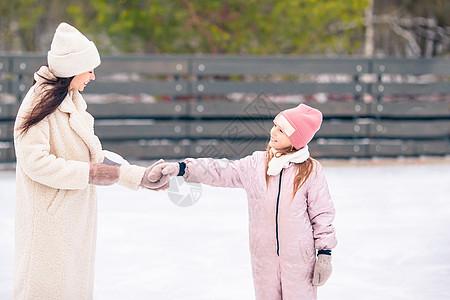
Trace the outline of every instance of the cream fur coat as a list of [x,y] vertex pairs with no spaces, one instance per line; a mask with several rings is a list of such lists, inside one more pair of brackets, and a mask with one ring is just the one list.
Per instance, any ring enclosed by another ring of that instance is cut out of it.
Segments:
[[[14,299],[92,299],[97,220],[97,203],[95,186],[89,185],[89,162],[103,162],[103,157],[101,143],[94,133],[94,119],[86,110],[86,103],[78,91],[71,91],[64,100],[57,110],[32,127],[23,135],[19,134],[18,129],[24,117],[40,99],[40,85],[42,79],[35,73],[36,84],[29,90],[22,103],[17,116],[14,132],[14,138],[17,161],[16,180],[16,211]],[[121,166],[121,176],[119,184],[137,190],[146,168],[126,164]],[[54,77],[46,67],[41,67],[38,73],[48,78]]]

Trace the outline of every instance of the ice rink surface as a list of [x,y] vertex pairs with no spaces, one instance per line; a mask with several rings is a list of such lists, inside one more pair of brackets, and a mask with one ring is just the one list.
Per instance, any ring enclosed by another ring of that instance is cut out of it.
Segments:
[[[450,299],[450,159],[419,161],[394,161],[358,163],[347,161],[336,163],[323,163],[337,214],[334,224],[339,242],[333,253],[333,274],[329,281],[318,289],[319,299],[383,299]],[[94,300],[144,299],[185,300],[203,299],[244,300],[254,299],[248,243],[248,228],[246,196],[243,190],[215,188],[202,185],[196,192],[202,193],[197,203],[189,207],[179,207],[173,203],[174,198],[167,192],[132,191],[119,186],[98,188],[99,210]],[[15,173],[8,171],[0,171],[0,299],[12,299],[13,270]],[[177,194],[186,195],[192,191],[192,186],[182,184]]]

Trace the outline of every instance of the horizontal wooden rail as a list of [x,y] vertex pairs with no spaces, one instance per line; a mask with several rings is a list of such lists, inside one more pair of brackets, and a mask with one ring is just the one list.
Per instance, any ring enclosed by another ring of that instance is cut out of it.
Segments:
[[[388,156],[450,155],[450,81],[450,60],[446,58],[420,59],[313,58],[309,57],[261,56],[169,55],[136,55],[104,56],[96,71],[96,80],[90,83],[84,94],[100,95],[106,103],[89,103],[88,110],[96,119],[95,129],[105,149],[115,151],[132,160],[177,159],[185,157],[208,156],[238,158],[266,147],[273,118],[281,111],[296,106],[298,102],[283,102],[276,96],[325,94],[325,101],[303,100],[322,111],[325,120],[310,145],[312,156],[338,158]],[[17,99],[17,103],[0,103],[0,162],[14,162],[13,127],[19,103],[30,86],[34,72],[47,61],[44,54],[0,56],[0,94]],[[149,94],[155,98],[149,102],[115,102],[108,99],[114,94],[127,95]],[[230,100],[232,94],[245,95],[244,100]],[[439,100],[423,101],[424,96],[432,96]],[[369,102],[365,96],[374,97]]]
[[374,59],[372,60],[373,68],[372,72],[378,74],[392,74],[415,75],[433,74],[434,75],[443,75],[450,76],[449,59],[447,58],[443,58],[435,57],[437,58],[425,59],[406,59],[392,58]]
[[[160,157],[172,158],[195,157],[209,154],[237,158],[265,148],[274,116],[281,110],[296,106],[296,103],[257,103],[201,102],[192,103],[184,102],[167,102],[165,103],[137,103],[90,104],[88,110],[96,117],[95,130],[105,148],[115,151],[131,159],[139,160],[156,159]],[[324,123],[309,147],[315,157],[336,157],[340,158],[382,156],[449,155],[450,117],[449,109],[450,102],[400,102],[379,104],[371,103],[308,103],[324,111]],[[2,162],[14,161],[14,153],[12,139],[12,130],[18,104],[0,105],[0,158]]]
[[369,73],[369,59],[341,58],[306,58],[284,57],[260,57],[242,56],[238,57],[232,56],[207,56],[205,57],[196,57],[192,59],[192,73],[199,75],[274,75],[272,74],[283,75],[316,74],[360,74]]

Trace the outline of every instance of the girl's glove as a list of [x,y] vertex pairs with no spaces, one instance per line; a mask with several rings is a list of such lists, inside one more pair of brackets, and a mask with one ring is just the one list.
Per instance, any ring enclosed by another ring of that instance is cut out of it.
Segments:
[[96,163],[91,163],[89,173],[89,184],[104,186],[111,185],[118,182],[120,177],[120,170],[118,166],[114,166],[106,164]]
[[179,171],[179,163],[162,163],[155,167],[148,175],[148,180],[151,182],[156,183],[167,176],[169,177],[178,175]]
[[162,159],[147,168],[144,174],[141,182],[140,187],[156,191],[165,190],[169,188],[170,182],[170,176],[164,176],[160,175],[158,179],[154,182],[149,180],[149,175],[154,172],[160,174],[160,166],[165,164],[163,159],[162,161]]
[[324,284],[328,279],[330,276],[332,272],[331,257],[331,255],[323,254],[319,254],[317,258],[317,260],[315,264],[313,276],[312,283],[315,286],[320,286]]

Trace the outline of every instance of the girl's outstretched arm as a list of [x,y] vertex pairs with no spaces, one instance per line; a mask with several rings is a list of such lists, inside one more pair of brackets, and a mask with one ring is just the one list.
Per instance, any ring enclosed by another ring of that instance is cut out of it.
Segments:
[[256,152],[251,155],[241,159],[237,160],[202,158],[195,159],[189,158],[180,163],[168,163],[160,168],[156,168],[149,175],[149,179],[154,182],[164,175],[177,176],[182,176],[188,182],[203,183],[211,186],[237,188],[243,188],[246,183],[250,182],[258,164],[260,164],[265,152]]

